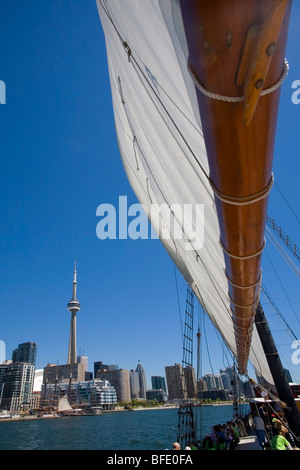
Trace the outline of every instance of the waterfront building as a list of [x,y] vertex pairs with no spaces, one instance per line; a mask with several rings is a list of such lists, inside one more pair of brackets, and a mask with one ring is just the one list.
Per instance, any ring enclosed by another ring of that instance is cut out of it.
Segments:
[[12,361],[6,361],[0,365],[0,408],[15,412],[29,409],[33,391],[34,375],[36,358],[37,346],[35,342],[28,342],[17,345],[19,346],[12,352]]
[[35,372],[34,379],[33,392],[41,392],[41,391],[43,380],[44,369],[36,369]]
[[122,401],[129,402],[131,401],[130,384],[130,375],[128,370],[122,369],[118,369],[116,370],[102,370],[97,373],[97,377],[103,380],[107,380],[115,388],[117,396],[117,401],[120,402]]
[[85,381],[86,375],[86,365],[85,361],[80,363],[68,364],[58,365],[52,364],[48,364],[44,369],[44,383],[53,384],[60,382],[69,382],[70,380],[74,382],[80,382]]
[[76,297],[77,282],[76,275],[77,277],[76,270],[76,264],[75,262],[73,281],[73,293],[72,298],[67,305],[68,309],[71,313],[71,317],[70,332],[69,340],[68,357],[67,364],[74,364],[78,361],[76,359],[77,357],[77,342],[76,321],[77,313],[80,309],[80,304]]
[[183,369],[186,388],[187,398],[196,398],[197,394],[197,386],[194,367],[188,366]]
[[225,389],[226,387],[224,386],[221,374],[219,374],[215,375],[215,377],[216,385],[217,389]]
[[154,390],[161,389],[167,392],[165,377],[159,376],[151,376],[151,382],[153,391]]
[[198,396],[199,398],[199,393],[203,391],[207,391],[207,385],[206,381],[202,378],[201,377],[198,381],[197,388]]
[[227,390],[221,389],[213,389],[209,390],[200,392],[199,393],[198,397],[201,399],[210,399],[214,401],[216,400],[225,401],[229,400],[229,395]]
[[220,370],[220,374],[221,376],[224,389],[227,389],[230,393],[232,390],[232,382],[230,376],[226,371],[222,370]]
[[139,398],[140,386],[139,375],[137,371],[132,369],[130,371],[130,383],[131,399],[135,399]]
[[19,344],[17,349],[14,350],[12,354],[12,362],[17,363],[27,363],[35,365],[36,364],[37,344],[33,342],[27,342],[25,343]]
[[113,410],[117,402],[117,397],[115,389],[107,380],[94,379],[90,381],[75,382],[66,383],[62,382],[55,384],[43,384],[42,391],[43,408],[56,409],[58,408],[59,399],[66,397],[71,406],[76,407],[95,412],[101,410]]
[[4,375],[0,389],[0,397],[1,399],[0,408],[14,412],[22,410],[28,410],[30,407],[30,403],[33,390],[34,374],[35,367],[33,364],[25,363],[12,363],[7,366],[5,375]]
[[215,375],[211,373],[207,374],[205,374],[203,378],[206,382],[208,391],[217,389],[217,383],[216,385]]
[[143,398],[146,399],[146,389],[147,391],[146,377],[144,369],[142,365],[139,360],[136,370],[138,372],[139,378],[140,391],[139,392],[139,398]]
[[177,400],[183,398],[187,398],[186,393],[186,387],[184,374],[183,369],[181,364],[176,364],[173,366],[165,366],[167,384],[168,390],[168,396],[169,400]]
[[151,401],[154,400],[158,402],[166,402],[167,400],[167,395],[164,389],[153,389],[151,390],[147,390],[146,393],[146,397],[147,401]]

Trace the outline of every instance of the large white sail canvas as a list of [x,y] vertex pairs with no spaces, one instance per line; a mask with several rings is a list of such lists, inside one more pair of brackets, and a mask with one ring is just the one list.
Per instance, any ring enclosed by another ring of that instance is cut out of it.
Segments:
[[[125,170],[131,185],[156,231],[160,232],[158,223],[165,216],[161,211],[154,221],[151,212],[155,203],[159,208],[164,204],[171,208],[174,204],[179,206],[204,204],[204,226],[198,228],[193,224],[194,239],[200,240],[204,233],[203,246],[190,250],[191,234],[183,230],[181,238],[172,237],[161,240],[172,259],[193,290],[230,349],[236,355],[235,337],[231,317],[223,253],[219,243],[220,234],[213,193],[208,180],[209,171],[200,117],[198,111],[194,86],[187,69],[186,48],[177,1],[163,0],[159,2],[151,0],[96,0],[105,36],[114,113],[119,149]],[[249,359],[257,371],[269,382],[273,382],[255,327]],[[180,219],[175,211],[170,211],[174,220],[164,219],[165,224],[172,224]]]

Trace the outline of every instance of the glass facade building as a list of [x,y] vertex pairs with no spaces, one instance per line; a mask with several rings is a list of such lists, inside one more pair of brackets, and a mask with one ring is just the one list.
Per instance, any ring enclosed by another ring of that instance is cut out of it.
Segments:
[[108,381],[104,380],[95,379],[90,381],[65,383],[64,381],[57,384],[43,384],[42,389],[42,406],[46,408],[58,408],[58,402],[60,398],[67,397],[69,403],[73,406],[78,406],[91,411],[110,410],[114,408],[117,402],[117,397],[115,389]]
[[12,361],[15,363],[27,363],[35,365],[36,363],[37,344],[33,342],[28,342],[20,344],[19,344],[17,349],[14,350],[12,354]]
[[153,391],[154,390],[161,389],[167,392],[166,388],[166,384],[165,377],[159,376],[151,376],[151,382]]

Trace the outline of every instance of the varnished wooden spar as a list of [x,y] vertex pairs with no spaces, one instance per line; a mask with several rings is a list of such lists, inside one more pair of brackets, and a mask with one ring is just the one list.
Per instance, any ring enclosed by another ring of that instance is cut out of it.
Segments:
[[189,68],[197,86],[197,94],[209,164],[211,184],[214,191],[226,268],[232,317],[235,333],[238,365],[240,373],[246,372],[254,319],[259,299],[261,275],[261,260],[264,247],[264,234],[269,192],[272,186],[272,168],[281,79],[284,75],[284,62],[291,0],[180,0],[189,53]]

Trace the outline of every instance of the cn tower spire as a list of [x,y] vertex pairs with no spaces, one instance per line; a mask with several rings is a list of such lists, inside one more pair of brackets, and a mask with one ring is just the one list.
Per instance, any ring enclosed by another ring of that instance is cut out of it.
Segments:
[[75,364],[77,361],[77,349],[76,326],[76,315],[80,308],[80,304],[76,297],[77,283],[76,276],[77,278],[76,265],[75,261],[73,281],[73,294],[71,299],[68,304],[68,309],[71,313],[70,337],[69,339],[68,360],[68,364]]
[[76,277],[76,260],[75,262],[74,270],[73,285],[73,295],[72,300],[76,300],[76,288],[77,284]]

